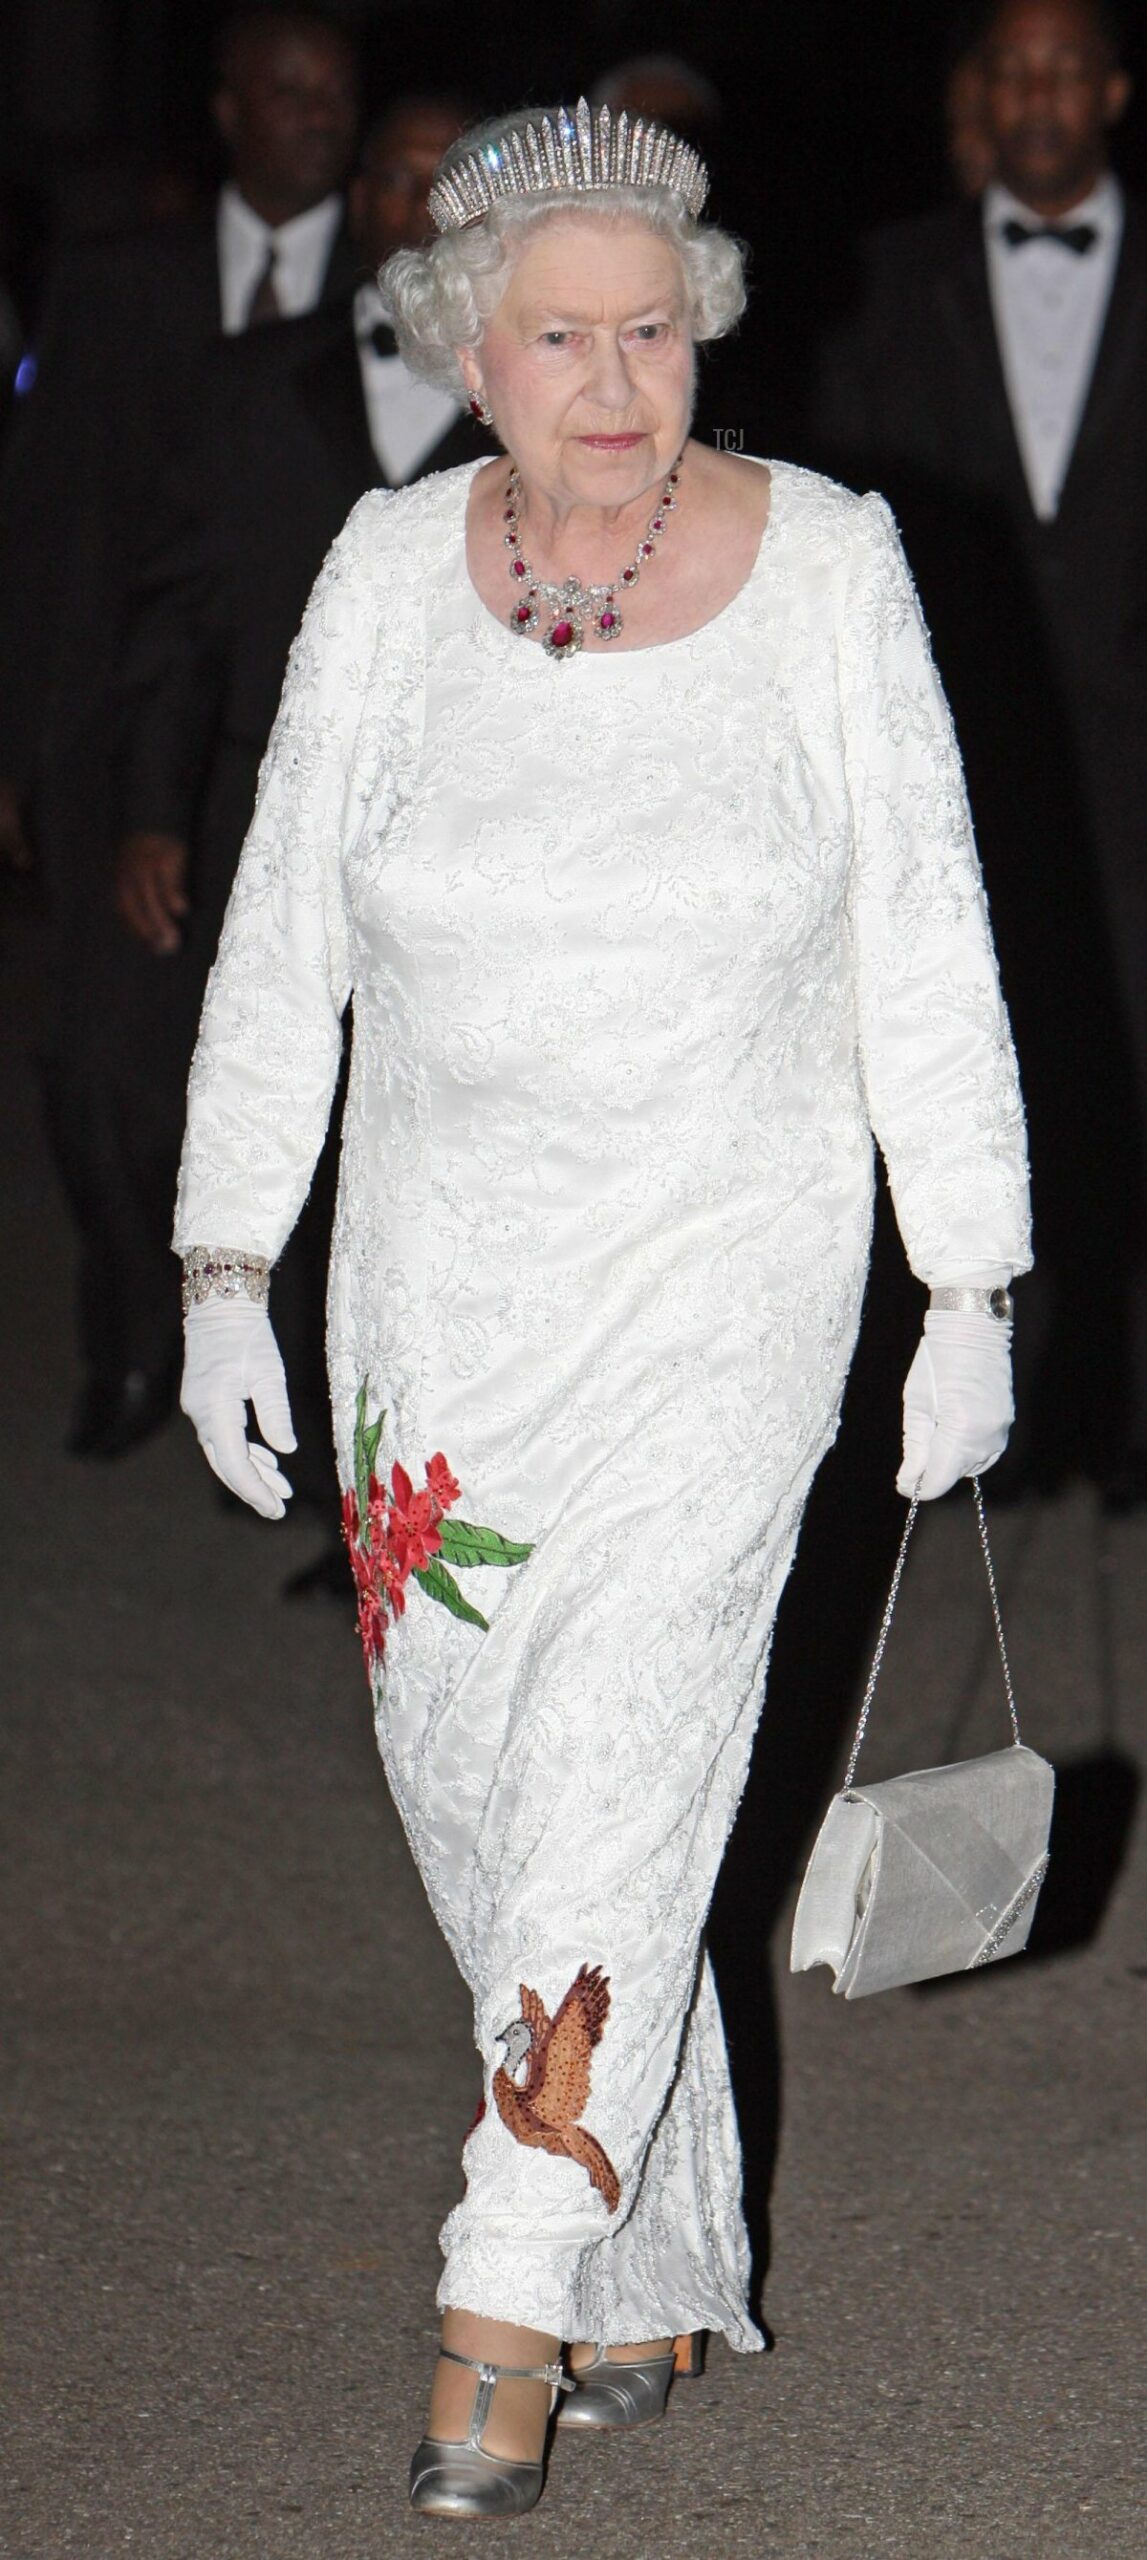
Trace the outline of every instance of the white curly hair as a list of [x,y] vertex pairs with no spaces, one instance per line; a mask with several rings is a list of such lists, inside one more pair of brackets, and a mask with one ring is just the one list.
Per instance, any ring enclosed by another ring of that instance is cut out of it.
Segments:
[[[378,280],[392,319],[400,352],[412,373],[463,400],[467,397],[457,351],[480,346],[485,324],[500,302],[525,239],[540,224],[573,214],[588,219],[639,220],[671,244],[680,259],[693,338],[697,343],[719,338],[734,327],[746,304],[744,252],[730,234],[692,219],[680,198],[666,189],[618,185],[589,193],[569,191],[497,202],[482,220],[440,236],[421,250],[398,250],[383,266]],[[444,167],[458,154],[481,149],[523,121],[521,112],[481,126],[453,146]]]

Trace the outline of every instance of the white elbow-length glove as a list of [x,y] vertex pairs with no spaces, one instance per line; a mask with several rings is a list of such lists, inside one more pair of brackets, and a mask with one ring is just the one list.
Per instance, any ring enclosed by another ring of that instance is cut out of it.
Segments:
[[986,1472],[1003,1453],[1014,1417],[1011,1357],[1011,1324],[990,1314],[939,1309],[926,1313],[923,1334],[907,1377],[903,1397],[903,1458],[896,1489],[903,1495],[928,1500],[946,1493],[959,1479]]
[[[244,1297],[215,1297],[190,1306],[185,1317],[185,1360],[180,1399],[182,1411],[191,1419],[209,1464],[227,1488],[267,1519],[281,1519],[293,1489],[279,1468],[274,1452],[291,1452],[296,1446],[283,1365],[267,1311]],[[252,1404],[265,1445],[247,1436],[246,1405]]]

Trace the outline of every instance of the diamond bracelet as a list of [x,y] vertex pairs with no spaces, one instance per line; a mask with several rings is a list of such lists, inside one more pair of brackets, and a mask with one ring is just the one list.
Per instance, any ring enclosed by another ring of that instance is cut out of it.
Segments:
[[952,1286],[932,1288],[930,1295],[930,1308],[935,1311],[984,1313],[1003,1323],[1010,1322],[1014,1314],[1014,1303],[1009,1289],[1004,1286],[985,1288]]
[[185,1316],[193,1305],[201,1305],[213,1297],[232,1298],[244,1297],[255,1304],[266,1307],[269,1296],[270,1262],[264,1257],[228,1248],[195,1247],[183,1259],[182,1305]]

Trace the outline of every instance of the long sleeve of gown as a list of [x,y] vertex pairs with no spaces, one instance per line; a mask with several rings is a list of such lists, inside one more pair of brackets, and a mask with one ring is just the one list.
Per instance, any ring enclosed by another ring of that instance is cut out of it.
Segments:
[[192,1073],[173,1242],[178,1253],[198,1244],[225,1245],[276,1258],[303,1206],[325,1131],[341,1053],[341,1016],[352,987],[340,861],[361,820],[363,773],[359,740],[372,663],[372,638],[377,606],[367,568],[366,522],[378,501],[367,498],[355,510],[324,563],[293,647],[279,711],[260,776],[258,794],[206,995]]
[[841,679],[846,768],[854,829],[853,913],[860,1050],[870,1120],[885,1159],[901,1234],[913,1271],[930,1284],[966,1269],[1001,1266],[1022,1272],[1031,1262],[1024,1114],[957,745],[911,580],[889,510],[871,496],[861,503],[841,644]]

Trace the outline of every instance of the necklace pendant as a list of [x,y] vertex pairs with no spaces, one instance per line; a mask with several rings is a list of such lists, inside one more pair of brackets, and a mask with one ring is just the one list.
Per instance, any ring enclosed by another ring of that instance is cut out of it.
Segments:
[[543,609],[550,622],[541,642],[546,655],[558,660],[574,655],[583,647],[586,624],[604,644],[620,636],[625,625],[616,600],[619,591],[629,591],[639,583],[643,567],[656,556],[659,539],[668,530],[668,515],[677,508],[681,468],[680,457],[667,476],[657,505],[633,557],[609,584],[584,584],[571,573],[559,585],[536,577],[521,548],[522,483],[516,465],[512,464],[503,503],[504,546],[510,554],[508,568],[517,590],[517,600],[507,616],[510,629],[520,636],[531,636],[538,630]]
[[545,653],[552,658],[561,660],[571,657],[581,649],[583,644],[583,634],[581,624],[569,613],[559,615],[545,635],[542,644]]

